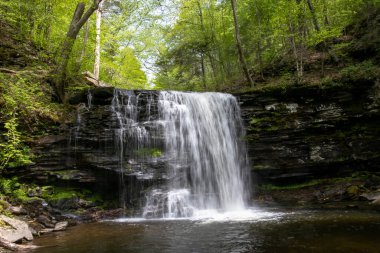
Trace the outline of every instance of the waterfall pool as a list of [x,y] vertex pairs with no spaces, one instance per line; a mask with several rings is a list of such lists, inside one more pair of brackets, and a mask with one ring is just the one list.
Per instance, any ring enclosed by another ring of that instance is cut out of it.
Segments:
[[254,209],[236,216],[227,214],[211,217],[168,219],[119,219],[81,225],[70,228],[66,231],[48,234],[35,239],[34,244],[41,246],[33,252],[38,253],[77,253],[86,252],[99,253],[103,252],[112,253],[159,253],[163,252],[168,253],[232,253],[253,252],[257,253],[266,252],[273,253],[278,252],[285,253],[318,252],[328,253],[343,252],[359,252],[374,253],[380,251],[380,216],[378,212],[367,212],[342,210],[338,211],[284,211],[278,210],[262,211]]

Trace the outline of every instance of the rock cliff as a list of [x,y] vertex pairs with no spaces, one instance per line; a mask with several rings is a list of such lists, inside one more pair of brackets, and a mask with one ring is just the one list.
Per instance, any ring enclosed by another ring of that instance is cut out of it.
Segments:
[[371,171],[380,172],[380,130],[379,126],[380,120],[379,106],[380,84],[364,82],[359,84],[352,85],[328,87],[311,86],[295,87],[284,89],[277,89],[238,94],[247,130],[247,138],[249,153],[252,163],[252,171],[256,182],[278,184],[298,183],[312,179],[346,176],[358,171]]
[[[284,89],[260,90],[236,95],[240,102],[242,115],[245,122],[247,134],[246,138],[254,182],[259,183],[283,184],[298,183],[314,179],[346,176],[358,171],[380,172],[380,116],[379,112],[380,86],[378,82],[355,85],[325,87],[309,86],[295,87]],[[153,185],[166,180],[165,169],[167,161],[163,155],[163,143],[162,130],[157,122],[158,114],[156,107],[158,92],[152,91],[127,91],[115,101],[115,90],[111,88],[96,88],[88,92],[83,92],[71,99],[71,103],[77,105],[76,120],[61,126],[61,135],[44,137],[35,143],[34,152],[37,157],[35,165],[23,171],[17,172],[25,179],[41,184],[51,184],[67,187],[77,186],[86,187],[101,194],[108,200],[127,199],[125,205],[134,206],[141,204],[142,193]],[[129,113],[132,122],[119,122],[118,113]],[[149,130],[150,136],[144,136],[144,130]],[[118,109],[117,103],[121,103],[125,106]],[[145,148],[138,148],[143,141]],[[149,148],[149,143],[153,143],[153,148]],[[125,141],[120,142],[121,135]]]

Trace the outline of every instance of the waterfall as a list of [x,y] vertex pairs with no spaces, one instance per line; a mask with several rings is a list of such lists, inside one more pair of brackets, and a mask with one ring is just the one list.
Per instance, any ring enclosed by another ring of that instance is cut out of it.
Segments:
[[[125,157],[130,157],[129,163],[133,163],[133,152],[138,151],[138,150],[149,146],[150,137],[148,132],[143,123],[139,121],[139,95],[136,96],[133,91],[115,89],[112,101],[111,110],[116,117],[118,126],[115,130],[115,149],[118,157],[119,163],[120,182],[119,183],[119,192],[120,204],[125,210],[127,199],[127,190],[124,176],[129,167],[124,164]],[[150,104],[148,100],[147,107],[150,111]]]
[[[207,92],[207,93],[163,91],[136,91],[112,89],[113,95],[107,90],[102,92],[89,90],[87,94],[87,102],[79,105],[77,119],[70,131],[69,151],[73,153],[74,161],[69,161],[74,167],[81,166],[82,160],[89,159],[119,176],[119,192],[120,206],[124,208],[141,206],[142,216],[146,218],[162,218],[199,217],[208,210],[224,214],[246,209],[246,201],[249,196],[249,176],[245,146],[243,139],[245,133],[240,114],[239,104],[235,97],[229,94]],[[88,147],[88,139],[91,139],[91,145],[102,150],[94,156],[85,157]],[[105,126],[103,130],[94,129],[94,124],[87,124],[87,120],[101,120]],[[99,108],[112,99],[106,114],[99,113]],[[85,136],[87,142],[82,141]]]
[[195,93],[173,92],[160,92],[158,103],[159,116],[163,129],[165,141],[165,155],[168,162],[168,172],[169,181],[166,186],[152,190],[147,196],[146,204],[144,209],[143,216],[148,217],[159,217],[168,218],[192,216],[202,210],[236,211],[245,209],[245,201],[247,197],[249,178],[247,171],[247,163],[245,147],[243,140],[244,130],[240,116],[240,109],[236,99],[232,95],[219,93]]

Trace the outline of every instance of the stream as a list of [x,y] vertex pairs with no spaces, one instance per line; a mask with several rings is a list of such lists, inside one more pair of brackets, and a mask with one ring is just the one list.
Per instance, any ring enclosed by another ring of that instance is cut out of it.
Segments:
[[198,253],[214,253],[271,252],[291,253],[304,252],[361,252],[371,253],[379,252],[380,246],[380,217],[379,213],[352,211],[298,211],[294,212],[275,210],[265,211],[251,210],[251,216],[224,214],[215,218],[179,219],[121,219],[81,225],[70,228],[67,232],[52,233],[35,239],[34,245],[42,246],[33,252],[38,253],[73,253],[88,252],[99,253],[104,252],[111,253],[115,252],[134,253],[162,252],[169,253],[187,252]]

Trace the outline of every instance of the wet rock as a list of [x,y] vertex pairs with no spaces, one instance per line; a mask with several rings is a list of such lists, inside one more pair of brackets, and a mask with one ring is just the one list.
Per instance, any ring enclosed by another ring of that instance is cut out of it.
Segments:
[[44,234],[53,232],[55,230],[52,228],[44,228],[46,229],[42,229],[40,232],[40,234]]
[[349,209],[359,209],[359,206],[358,205],[350,204],[351,205],[347,205],[346,208]]
[[39,236],[40,235],[42,230],[46,229],[47,228],[43,225],[34,220],[34,221],[29,222],[29,228],[32,234],[35,235]]
[[12,213],[12,214],[17,215],[23,215],[27,214],[27,211],[22,207],[24,206],[11,206],[6,209]]
[[35,141],[35,144],[38,145],[50,145],[52,144],[61,142],[66,140],[66,137],[64,136],[52,135],[48,135],[50,136],[45,136]]
[[349,186],[346,190],[346,193],[349,198],[354,200],[358,198],[360,193],[360,189],[359,186],[355,185],[351,185],[353,186]]
[[[380,162],[380,138],[378,128],[380,121],[380,111],[368,111],[368,106],[372,104],[375,99],[374,90],[374,83],[367,83],[359,87],[347,87],[340,89],[329,88],[325,90],[315,87],[291,87],[285,90],[273,90],[249,92],[237,95],[241,106],[241,111],[247,130],[248,155],[253,163],[253,176],[259,183],[282,184],[292,184],[317,178],[338,176],[342,177],[349,176],[354,172],[360,170],[379,171],[378,166]],[[300,178],[291,177],[295,173],[308,173],[308,177]]]
[[76,209],[80,207],[79,200],[80,200],[79,197],[75,196],[72,197],[56,199],[53,199],[49,201],[50,205],[55,208],[62,210],[69,210]]
[[6,225],[2,227],[0,227],[0,237],[10,242],[15,242],[19,241],[23,239],[29,240],[33,240],[33,236],[29,228],[27,223],[23,221],[5,216],[4,215],[0,215],[0,220]]
[[55,224],[54,231],[61,231],[65,230],[68,226],[69,222],[67,221],[61,221],[63,222],[59,222]]
[[371,201],[371,204],[378,206],[380,206],[380,191],[376,191],[374,192],[366,193],[359,196],[362,198],[366,200]]
[[377,206],[380,206],[380,197],[378,198],[377,198],[370,203]]
[[38,215],[37,222],[43,225],[48,228],[54,228],[55,226],[53,220],[49,217],[45,215],[40,215],[39,217]]
[[78,204],[81,208],[88,208],[95,207],[96,205],[96,203],[91,201],[88,201],[83,199],[79,199]]

